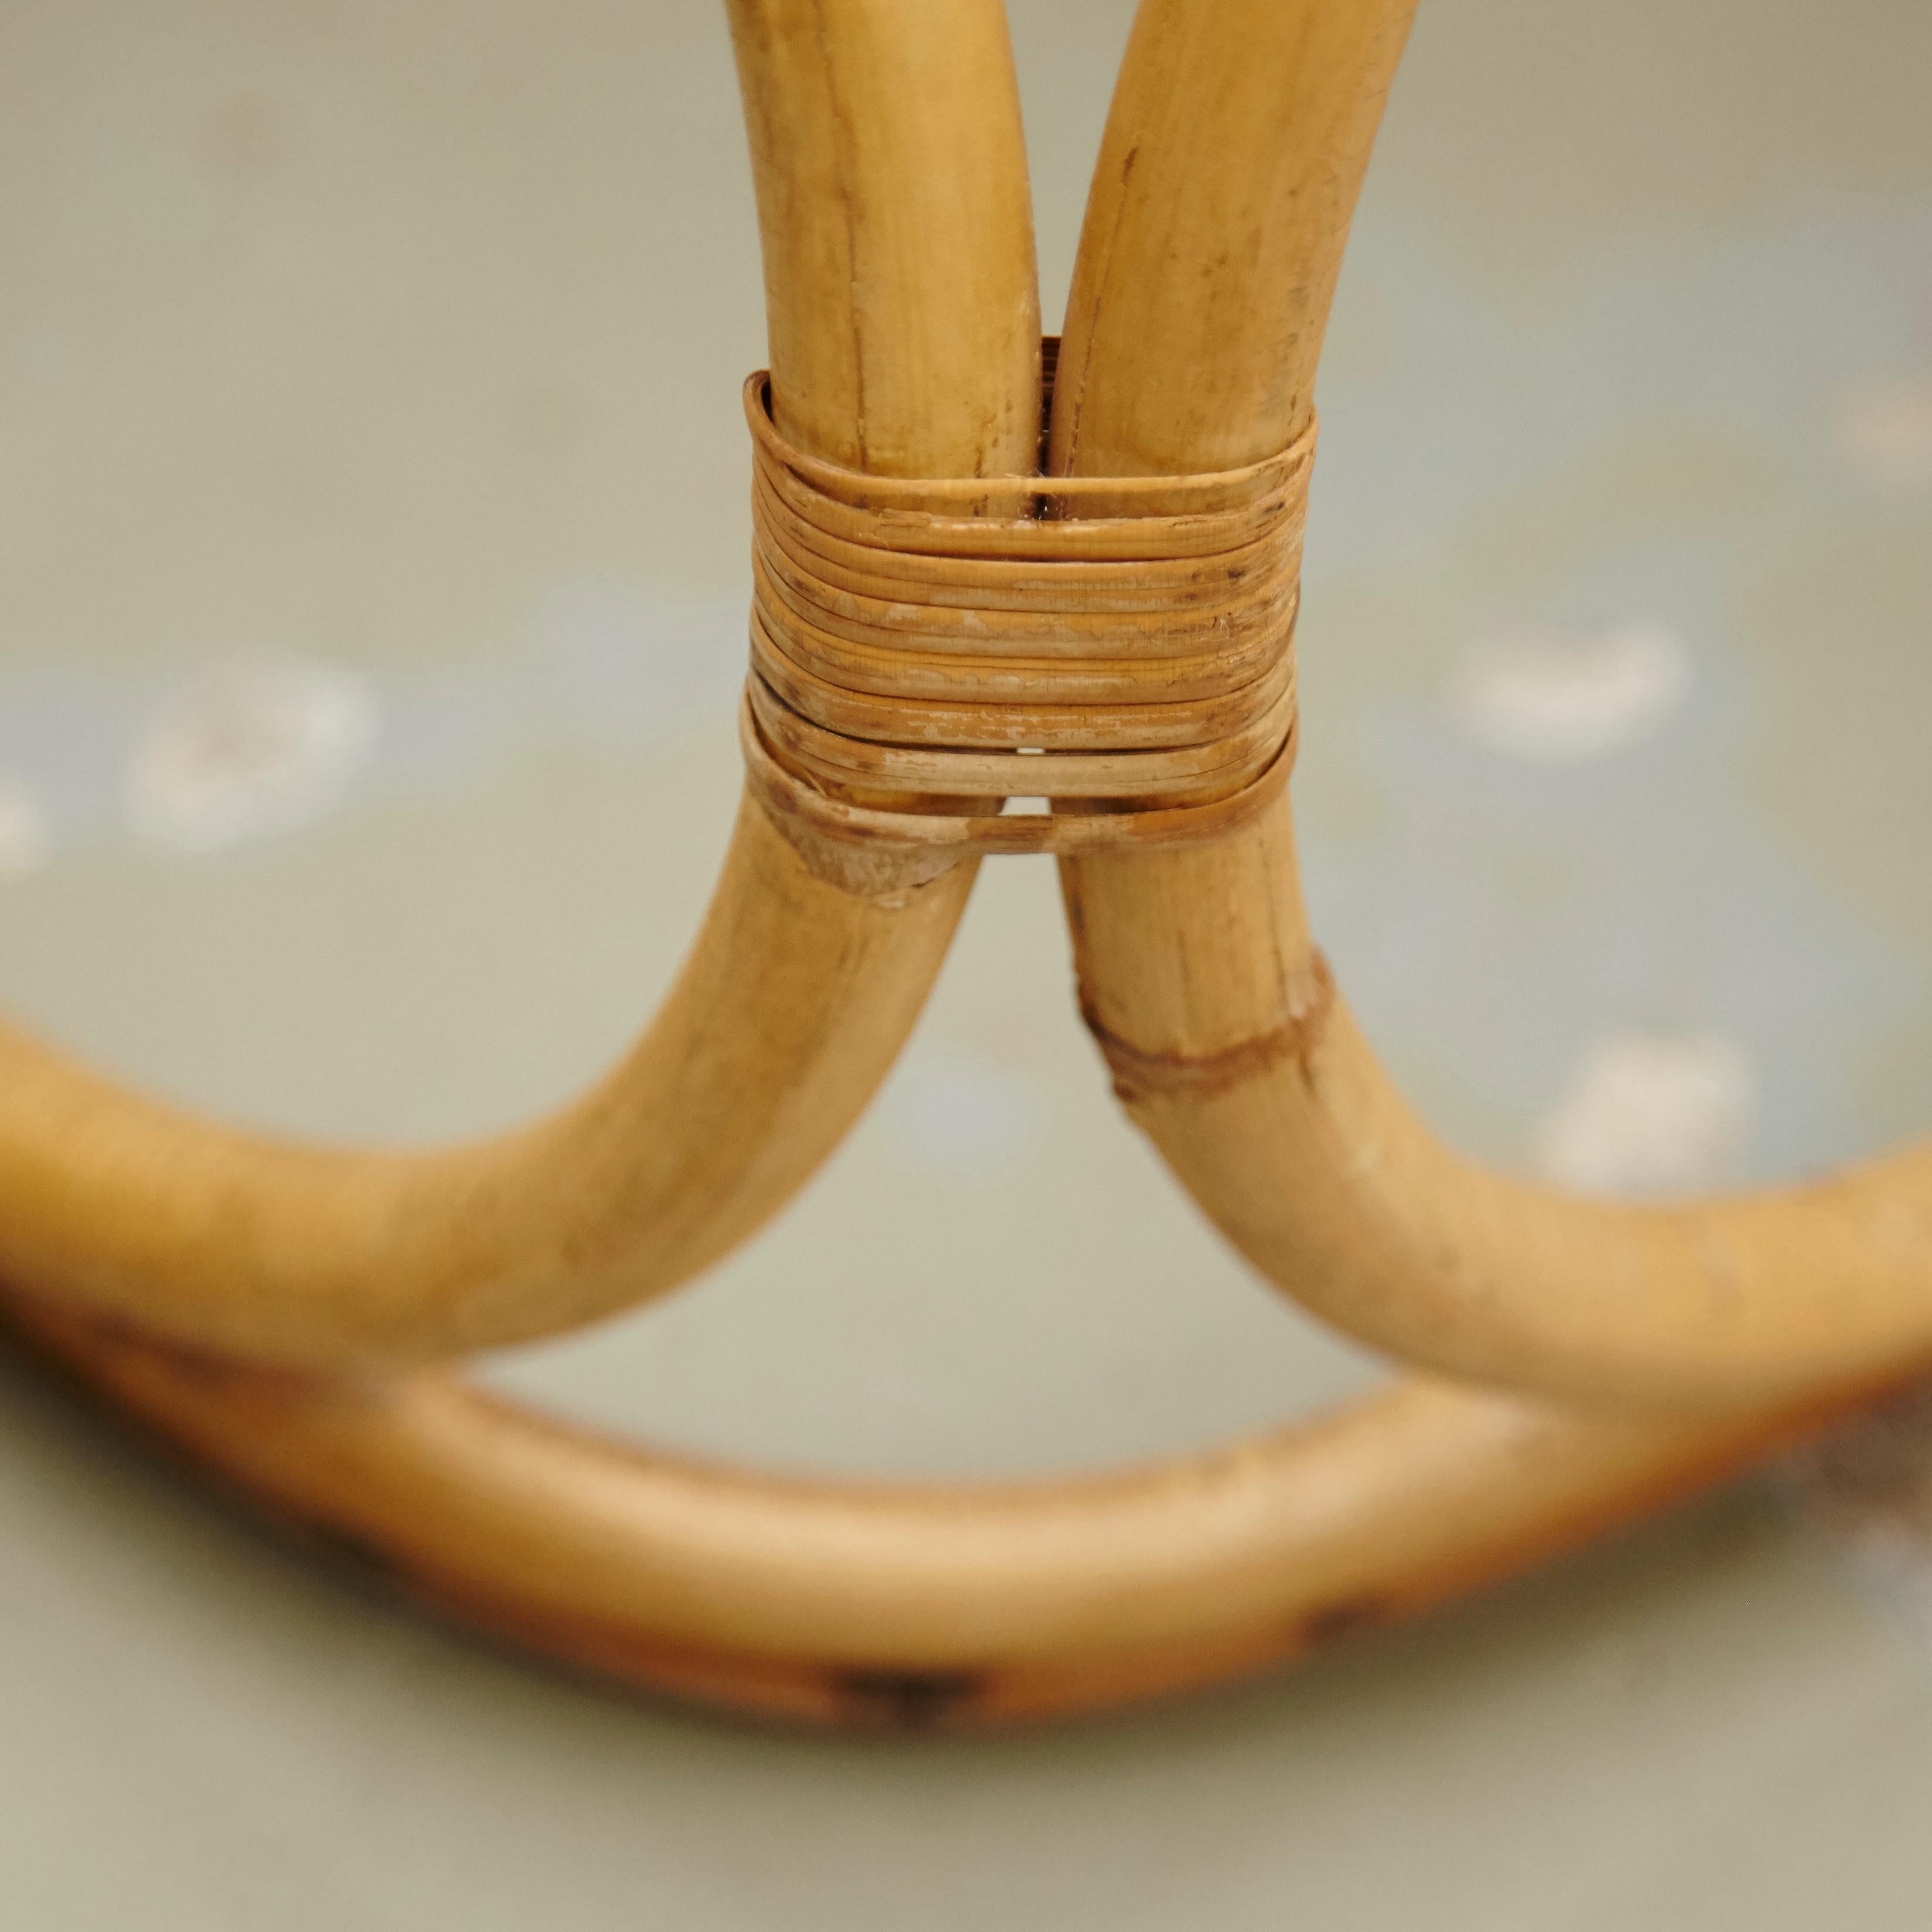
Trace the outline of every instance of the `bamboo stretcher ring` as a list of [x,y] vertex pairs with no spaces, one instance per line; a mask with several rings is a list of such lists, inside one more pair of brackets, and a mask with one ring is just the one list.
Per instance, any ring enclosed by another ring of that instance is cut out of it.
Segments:
[[[1058,850],[1073,910],[1085,1008],[1124,1096],[1191,1187],[1270,1273],[1358,1330],[1389,1327],[1388,1203],[1334,1181],[1342,1128],[1278,1132],[1282,1082],[1335,1112],[1340,1011],[1298,921],[1284,786],[1294,741],[1292,644],[1314,368],[1342,245],[1411,0],[1143,0],[1102,149],[1058,374],[1043,387],[1024,147],[1000,0],[728,0],[761,213],[772,372],[754,390],[759,485],[746,800],[718,891],[685,974],[631,1058],[563,1115],[484,1147],[402,1156],[288,1147],[175,1115],[0,1033],[0,1280],[14,1324],[111,1401],[280,1516],[358,1549],[420,1599],[520,1643],[657,1688],[796,1718],[963,1724],[1088,1708],[1220,1678],[1484,1582],[1719,1476],[1904,1375],[1918,1330],[1895,1318],[1796,1367],[1754,1334],[1724,1350],[1576,1330],[1568,1353],[1412,1296],[1400,1352],[1562,1392],[1561,1400],[1412,1377],[1335,1416],[1164,1466],[1070,1482],[944,1486],[808,1484],[620,1445],[484,1396],[430,1364],[596,1318],[686,1280],[772,1211],[833,1145],[893,1059],[942,958],[982,853]],[[1021,765],[1054,810],[1024,826],[1000,810]],[[1250,1156],[1208,1172],[1252,1127]]]

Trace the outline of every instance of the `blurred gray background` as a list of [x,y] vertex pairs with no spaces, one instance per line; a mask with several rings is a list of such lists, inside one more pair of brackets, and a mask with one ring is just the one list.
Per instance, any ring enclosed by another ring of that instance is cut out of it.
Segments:
[[[617,1054],[669,980],[707,896],[735,798],[748,468],[736,386],[764,350],[755,228],[722,15],[706,2],[4,0],[0,38],[0,998],[43,1034],[160,1093],[283,1130],[394,1141],[488,1129],[560,1100]],[[1915,0],[1638,0],[1622,9],[1426,0],[1365,196],[1331,332],[1301,646],[1306,725],[1297,791],[1319,934],[1398,1077],[1462,1144],[1586,1189],[1642,1195],[1800,1172],[1922,1129],[1932,1106],[1932,14]],[[998,1740],[862,1744],[719,1725],[564,1679],[415,1621],[242,1526],[10,1360],[0,1366],[0,1924],[25,1928],[1263,1927],[1923,1928],[1932,1917],[1932,1424],[1908,1411],[1536,1579],[1270,1681],[1127,1718]],[[1302,1321],[1219,1243],[1116,1112],[1076,1018],[1050,864],[988,866],[954,958],[902,1067],[809,1194],[698,1289],[622,1323],[484,1366],[498,1385],[682,1446],[821,1470],[920,1474],[1076,1468],[1208,1443],[1364,1387],[1378,1366]],[[1119,0],[1038,0],[1014,9],[1048,317],[1058,316],[1128,7]]]

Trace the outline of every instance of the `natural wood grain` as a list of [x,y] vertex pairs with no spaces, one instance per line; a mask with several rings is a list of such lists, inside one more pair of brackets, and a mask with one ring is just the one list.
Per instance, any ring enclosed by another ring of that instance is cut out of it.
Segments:
[[0,1274],[18,1290],[126,1317],[176,1337],[284,1363],[426,1359],[569,1328],[669,1289],[716,1258],[772,1213],[809,1175],[866,1103],[912,1025],[957,922],[965,884],[953,876],[884,898],[855,898],[814,878],[758,806],[748,802],[698,941],[652,1026],[619,1068],[586,1096],[554,1119],[478,1146],[406,1154],[313,1148],[242,1132],[136,1097],[13,1032],[0,1032]]
[[1002,8],[988,0],[953,0],[940,9],[890,0],[727,0],[758,192],[774,408],[779,429],[806,452],[850,469],[898,478],[1030,475],[1036,469],[1040,334],[1031,212],[1016,77]]
[[1353,208],[1415,2],[1407,0],[1144,0],[1138,10],[1102,142],[1078,250],[1060,353],[1048,466],[1054,475],[1141,476],[1237,467],[1286,447],[1308,423],[1321,343]]
[[[930,881],[856,896],[818,877],[749,802],[692,958],[650,1030],[614,1076],[557,1118],[484,1146],[403,1156],[293,1147],[196,1120],[128,1094],[12,1033],[0,1033],[0,1273],[18,1289],[130,1318],[176,1337],[283,1362],[424,1359],[572,1327],[665,1291],[714,1259],[778,1208],[837,1143],[890,1064],[925,999],[971,884],[970,862]],[[1037,304],[1017,91],[998,0],[928,12],[867,0],[744,0],[732,7],[764,236],[775,394],[790,434],[813,454],[854,467],[949,476],[1034,469],[1040,405]]]
[[[1486,1172],[1444,1148],[1418,1120],[1377,1063],[1311,946],[1286,798],[1229,837],[1193,848],[1079,857],[1062,866],[1085,1010],[1130,1108],[1203,1207],[1262,1271],[1301,1302],[1364,1340],[1424,1366],[1588,1399],[1664,1402],[1754,1400],[1858,1381],[1932,1356],[1932,1150],[1923,1147],[1789,1192],[1658,1210],[1576,1201]],[[1255,460],[1302,432],[1349,218],[1412,0],[1146,0],[1134,29],[1086,220],[1063,349],[1052,448],[1057,464],[1079,474],[1164,473]]]
[[1160,1467],[1035,1484],[898,1486],[784,1480],[613,1443],[489,1399],[434,1371],[372,1384],[272,1372],[140,1343],[62,1317],[38,1323],[40,1340],[117,1403],[280,1516],[346,1545],[417,1599],[524,1646],[658,1688],[790,1717],[870,1724],[969,1724],[1045,1715],[1178,1690],[1286,1658],[1508,1574],[1717,1478],[1822,1419],[1798,1412],[1658,1424],[1572,1416],[1552,1406],[1416,1379],[1332,1416]]

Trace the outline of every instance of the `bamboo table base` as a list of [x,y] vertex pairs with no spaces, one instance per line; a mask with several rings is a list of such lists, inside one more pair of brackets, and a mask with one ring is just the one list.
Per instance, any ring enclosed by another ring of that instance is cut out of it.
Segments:
[[[650,1032],[609,1079],[557,1118],[482,1148],[395,1156],[274,1144],[171,1114],[0,1032],[0,1274],[11,1319],[96,1390],[277,1514],[348,1543],[435,1606],[527,1646],[659,1688],[790,1716],[860,1722],[986,1721],[1088,1708],[1219,1678],[1485,1582],[1731,1471],[1932,1359],[1932,1155],[1919,1150],[1790,1196],[1646,1212],[1538,1195],[1455,1161],[1415,1124],[1355,1032],[1305,928],[1285,796],[1192,844],[1136,850],[1133,813],[1172,801],[1122,796],[1120,850],[1066,838],[1063,872],[1086,1013],[1124,1099],[1210,1214],[1288,1292],[1404,1358],[1472,1378],[1469,1387],[1416,1376],[1338,1415],[1173,1465],[1074,1483],[919,1488],[788,1482],[614,1444],[481,1396],[429,1364],[482,1347],[570,1328],[671,1288],[728,1250],[800,1185],[862,1108],[910,1031],[966,901],[976,860],[896,844],[892,819],[997,826],[998,802],[892,797],[784,767],[747,799],[718,893],[688,967]],[[1002,514],[990,481],[1040,473],[1042,392],[1025,158],[1000,0],[730,0],[765,247],[773,440],[863,498],[871,559],[890,562],[908,483],[941,486],[970,559],[974,518]],[[1315,369],[1350,216],[1413,0],[1143,0],[1102,148],[1045,434],[1046,475],[1082,479],[1072,517],[1186,523],[1186,487],[1307,446]],[[864,618],[881,592],[820,530],[820,596],[853,622],[826,647],[883,676]],[[1149,671],[1098,597],[1077,626],[1126,690]],[[1132,729],[1078,740],[1091,766],[1160,740],[1144,692]],[[942,768],[908,739],[852,752],[854,774]],[[1281,655],[1262,712],[1292,716],[1292,660]],[[899,626],[922,580],[912,566],[885,580]],[[836,820],[864,827],[862,863],[824,830]],[[818,829],[784,803],[788,785],[819,802]]]

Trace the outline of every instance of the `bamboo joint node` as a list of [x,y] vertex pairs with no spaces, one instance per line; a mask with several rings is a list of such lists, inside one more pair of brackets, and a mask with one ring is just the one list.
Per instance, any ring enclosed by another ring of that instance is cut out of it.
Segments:
[[1290,1062],[1300,1067],[1304,1079],[1310,1078],[1310,1055],[1334,1009],[1337,988],[1325,955],[1312,946],[1307,958],[1307,984],[1300,998],[1290,1004],[1280,1023],[1268,1030],[1211,1051],[1197,1052],[1148,1048],[1130,1041],[1107,1024],[1090,993],[1082,993],[1080,1017],[1106,1063],[1116,1097],[1130,1109],[1156,1097],[1179,1094],[1201,1100],[1228,1091]]

